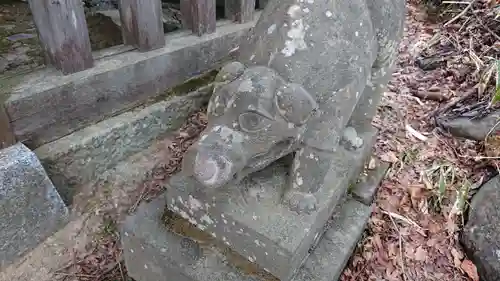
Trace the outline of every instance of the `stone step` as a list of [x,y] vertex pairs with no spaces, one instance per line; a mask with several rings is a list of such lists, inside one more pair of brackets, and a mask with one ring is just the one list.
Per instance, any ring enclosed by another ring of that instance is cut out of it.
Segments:
[[[161,196],[150,203],[142,205],[134,215],[127,218],[122,229],[122,242],[124,249],[125,262],[129,275],[137,281],[152,281],[163,280],[167,275],[171,280],[184,281],[280,281],[276,277],[248,262],[246,258],[239,256],[227,248],[216,246],[202,234],[197,236],[197,241],[177,234],[167,229],[163,216],[167,200],[165,196]],[[363,231],[371,211],[370,207],[350,198],[342,201],[336,208],[329,227],[317,246],[312,252],[293,280],[298,281],[326,281],[337,280],[357,243]]]
[[170,96],[166,99],[149,105],[139,107],[85,128],[38,148],[34,151],[46,169],[48,174],[64,200],[68,205],[72,204],[73,198],[80,190],[82,186],[87,186],[97,180],[101,175],[129,157],[151,146],[153,142],[159,140],[180,127],[186,120],[189,114],[201,108],[208,100],[211,94],[212,85],[206,85],[191,93],[175,96]]
[[[355,150],[347,149],[343,144],[332,154],[334,166],[330,167],[325,176],[326,185],[315,194],[318,199],[318,207],[316,211],[299,214],[290,210],[281,200],[287,177],[286,161],[278,161],[269,167],[250,176],[240,184],[227,191],[213,194],[200,188],[193,179],[185,177],[181,174],[174,176],[170,181],[167,195],[168,199],[168,208],[208,233],[220,242],[230,246],[241,255],[267,269],[274,275],[285,281],[289,281],[307,257],[311,246],[315,245],[323,233],[325,224],[339,201],[346,193],[350,185],[354,183],[364,166],[366,159],[371,153],[377,131],[372,128],[364,132],[358,132],[356,138],[363,140],[363,146]],[[242,189],[247,192],[242,196]]]

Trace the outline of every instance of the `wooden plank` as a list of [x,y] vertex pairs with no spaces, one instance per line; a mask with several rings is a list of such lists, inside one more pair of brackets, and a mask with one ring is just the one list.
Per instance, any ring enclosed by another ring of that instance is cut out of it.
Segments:
[[253,20],[254,11],[255,9],[255,0],[225,0],[225,12],[226,18],[239,23],[245,23]]
[[191,4],[191,0],[180,0],[180,4],[181,18],[182,25],[184,29],[192,29],[192,21]]
[[158,49],[165,46],[165,38],[162,19],[163,15],[162,11],[161,0],[121,0],[120,5],[120,14],[122,25],[122,31],[124,44],[136,47],[139,51],[144,52]]
[[80,0],[29,0],[29,4],[33,15],[33,19],[38,31],[39,37],[48,63],[53,65],[65,75],[81,71],[93,67],[93,62],[91,46],[82,1]]
[[192,18],[192,31],[199,36],[205,34],[209,34],[215,32],[216,28],[216,0],[190,0],[190,4],[191,8],[190,10]]
[[268,0],[258,0],[258,8],[260,9],[264,9],[266,6],[268,2]]
[[4,108],[3,104],[1,105],[0,106],[0,149],[2,149],[12,145],[16,142],[10,123],[10,119],[6,112],[5,108]]

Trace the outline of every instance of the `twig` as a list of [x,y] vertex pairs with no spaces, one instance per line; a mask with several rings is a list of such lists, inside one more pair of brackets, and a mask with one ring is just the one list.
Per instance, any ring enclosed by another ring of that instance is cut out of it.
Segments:
[[467,12],[472,6],[475,2],[477,0],[474,0],[469,3],[469,4],[465,9],[449,21],[444,24],[445,27],[449,25],[457,20],[467,13]]
[[439,108],[436,109],[426,116],[424,117],[433,117],[438,114],[444,112],[445,112],[456,105],[457,104],[465,100],[471,96],[476,93],[477,89],[476,88],[472,88],[467,91],[467,93],[460,97],[452,100],[443,107]]
[[146,192],[147,186],[147,184],[144,184],[144,187],[142,189],[139,197],[134,204],[129,210],[129,214],[130,213],[136,212],[135,211],[140,203],[143,199]]
[[459,1],[442,1],[443,4],[466,4],[470,5],[471,2]]
[[398,233],[399,239],[399,249],[401,260],[401,262],[402,274],[405,281],[407,280],[407,278],[404,260],[403,252],[402,247],[403,249],[403,245],[402,241],[403,239],[400,231],[391,215],[389,215],[389,217],[394,227]]
[[499,124],[500,126],[500,119],[488,132],[486,136],[484,141],[486,142],[488,138],[490,135]]
[[126,281],[122,268],[122,265],[120,261],[119,263],[119,268],[122,280],[122,281]]
[[116,268],[119,263],[120,265],[120,261],[116,262],[115,263],[113,266],[110,266],[100,274],[101,277],[104,276],[112,271]]
[[63,276],[81,277],[90,278],[95,278],[99,276],[95,275],[80,274],[72,273],[68,273],[56,272],[55,274]]
[[391,217],[391,218],[395,218],[405,222],[418,228],[421,230],[423,228],[420,226],[415,222],[410,219],[407,218],[403,216],[396,213],[389,212],[384,210],[382,210],[382,214],[383,213]]
[[482,27],[483,27],[492,35],[498,40],[500,40],[500,36],[499,36],[494,32],[487,26],[486,26],[480,18],[481,17],[478,17],[476,13],[473,13],[476,18],[479,22]]

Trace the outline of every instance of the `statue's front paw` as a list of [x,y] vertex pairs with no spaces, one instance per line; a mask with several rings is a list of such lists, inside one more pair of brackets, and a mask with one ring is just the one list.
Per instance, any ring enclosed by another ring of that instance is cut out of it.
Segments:
[[290,209],[291,210],[296,212],[300,214],[303,213],[309,213],[317,210],[317,200],[315,196],[313,194],[304,192],[296,191],[291,191],[288,195],[288,205]]

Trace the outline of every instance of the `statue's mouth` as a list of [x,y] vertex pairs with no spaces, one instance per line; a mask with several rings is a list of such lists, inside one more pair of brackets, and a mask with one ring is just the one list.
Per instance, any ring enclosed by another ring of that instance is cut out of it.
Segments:
[[257,154],[250,158],[245,167],[245,168],[237,173],[234,178],[236,180],[240,180],[244,177],[252,173],[262,169],[274,162],[278,159],[283,157],[294,151],[298,146],[297,142],[295,138],[289,138],[279,142],[275,145],[268,151],[263,153]]

